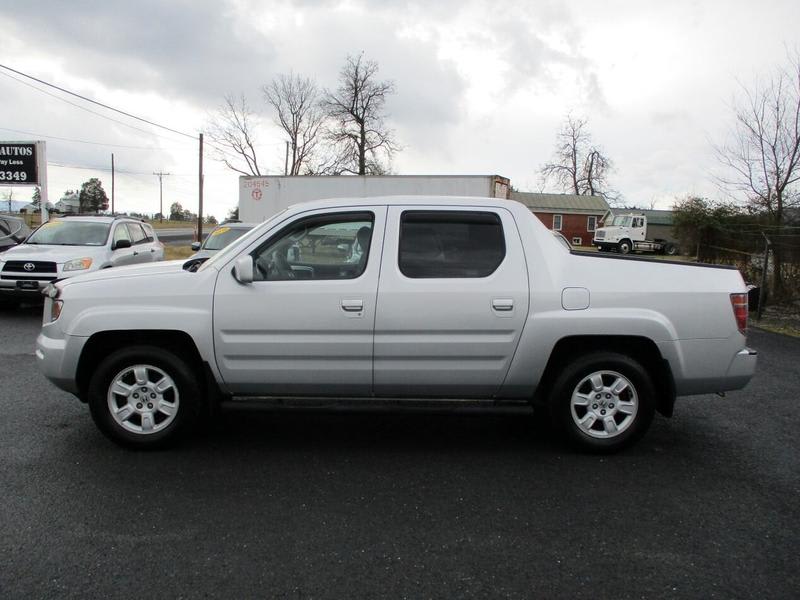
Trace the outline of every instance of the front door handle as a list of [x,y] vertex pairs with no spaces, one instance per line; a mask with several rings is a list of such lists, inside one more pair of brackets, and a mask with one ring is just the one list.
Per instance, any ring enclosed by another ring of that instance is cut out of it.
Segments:
[[341,301],[341,305],[342,309],[348,312],[361,312],[363,309],[363,300],[359,299],[345,299]]
[[509,311],[513,310],[514,304],[513,299],[507,298],[496,298],[492,300],[492,308],[497,311]]

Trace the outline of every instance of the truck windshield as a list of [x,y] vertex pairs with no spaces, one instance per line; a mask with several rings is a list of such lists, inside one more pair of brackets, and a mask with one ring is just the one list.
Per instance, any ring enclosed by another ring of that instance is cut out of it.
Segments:
[[613,226],[624,227],[628,227],[631,225],[632,217],[628,215],[619,215],[614,217],[612,224]]
[[79,221],[53,220],[43,224],[33,232],[26,242],[27,244],[50,245],[91,246],[104,246],[107,240],[110,228],[110,223]]
[[203,244],[202,248],[208,250],[220,250],[246,233],[250,229],[246,228],[233,228],[224,226],[220,226],[213,230]]

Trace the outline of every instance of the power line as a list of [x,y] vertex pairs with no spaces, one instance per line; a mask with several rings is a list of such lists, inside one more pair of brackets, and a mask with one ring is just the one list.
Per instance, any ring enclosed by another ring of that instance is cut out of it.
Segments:
[[176,142],[177,140],[156,133],[152,131],[143,129],[134,125],[122,121],[80,105],[28,83],[1,71],[0,74],[32,89],[84,111],[116,123],[144,133],[150,135]]
[[164,150],[163,148],[152,146],[139,146],[115,144],[105,143],[55,136],[20,130],[10,128],[0,127],[0,130],[13,132],[38,138],[43,138],[71,142],[94,145],[118,148],[152,150]]
[[[115,112],[176,134],[195,140],[196,136],[171,128],[113,107],[35,77],[2,64],[0,64],[0,68],[2,68],[52,88]],[[59,96],[37,87],[16,77],[0,71],[1,74],[26,86],[78,108],[106,119],[151,135],[159,136],[153,132],[142,129],[79,105]],[[221,153],[237,159],[242,157],[213,143],[206,143]]]
[[35,77],[2,64],[0,64],[0,67],[17,74],[70,95],[99,106],[145,123],[195,140],[196,136],[171,128],[113,107],[97,101]]
[[[48,161],[48,166],[60,167],[61,168],[76,169],[98,171],[102,171],[111,172],[111,168],[107,167],[90,166],[80,165],[72,165],[56,162]],[[116,173],[121,173],[133,175],[149,175],[149,173],[142,172],[128,171],[117,169],[115,169]]]

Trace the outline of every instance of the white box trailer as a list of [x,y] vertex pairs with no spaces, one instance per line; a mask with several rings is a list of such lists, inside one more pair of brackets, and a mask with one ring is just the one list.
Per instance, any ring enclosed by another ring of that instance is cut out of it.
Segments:
[[382,176],[243,176],[239,177],[239,219],[246,222],[260,222],[291,205],[321,199],[343,197],[361,197],[411,195],[491,197],[508,198],[510,182],[507,178],[496,175],[456,175],[452,176],[432,175]]

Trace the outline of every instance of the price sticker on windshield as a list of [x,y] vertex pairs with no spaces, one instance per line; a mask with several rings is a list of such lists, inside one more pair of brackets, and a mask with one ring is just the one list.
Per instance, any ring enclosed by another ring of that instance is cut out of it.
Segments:
[[230,229],[229,227],[221,227],[211,232],[210,236],[212,237],[223,234],[231,230]]

